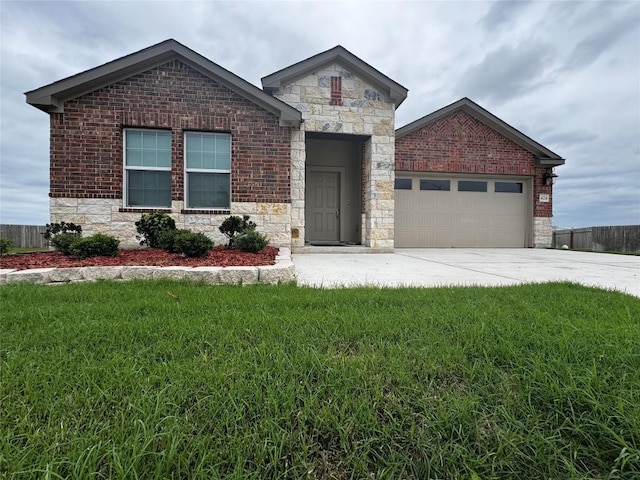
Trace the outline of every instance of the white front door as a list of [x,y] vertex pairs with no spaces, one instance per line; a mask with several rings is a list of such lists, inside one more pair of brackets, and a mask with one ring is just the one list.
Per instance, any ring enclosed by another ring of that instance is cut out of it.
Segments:
[[340,172],[334,171],[310,170],[307,172],[306,209],[306,217],[308,236],[308,241],[335,242],[340,241]]

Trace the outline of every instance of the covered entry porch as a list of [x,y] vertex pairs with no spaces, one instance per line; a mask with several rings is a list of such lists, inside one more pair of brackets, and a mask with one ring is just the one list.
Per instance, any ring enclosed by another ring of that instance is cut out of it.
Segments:
[[327,134],[310,132],[306,134],[305,197],[305,246],[346,246],[361,245],[365,243],[363,236],[365,216],[363,187],[364,154],[369,137],[359,135]]

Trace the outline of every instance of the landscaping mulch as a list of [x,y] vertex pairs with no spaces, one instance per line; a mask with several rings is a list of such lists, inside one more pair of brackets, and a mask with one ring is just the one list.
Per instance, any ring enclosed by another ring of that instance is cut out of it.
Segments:
[[190,258],[184,257],[180,254],[170,253],[160,249],[121,249],[117,256],[111,257],[102,256],[83,259],[65,255],[58,251],[44,252],[34,252],[18,254],[12,254],[0,257],[0,268],[20,270],[42,268],[63,268],[93,266],[184,266],[189,267],[218,266],[222,267],[233,266],[258,266],[273,265],[278,252],[276,247],[268,247],[257,253],[242,252],[238,250],[229,249],[224,246],[218,246],[211,250],[206,257]]

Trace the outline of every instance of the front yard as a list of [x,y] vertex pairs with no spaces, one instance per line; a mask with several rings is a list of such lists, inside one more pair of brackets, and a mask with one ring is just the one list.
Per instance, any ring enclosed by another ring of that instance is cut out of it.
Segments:
[[0,478],[121,478],[255,479],[440,478],[639,478],[640,459],[640,298],[567,284],[531,285],[495,288],[385,289],[366,288],[326,290],[281,286],[211,286],[169,281],[75,283],[63,286],[7,285],[0,288]]

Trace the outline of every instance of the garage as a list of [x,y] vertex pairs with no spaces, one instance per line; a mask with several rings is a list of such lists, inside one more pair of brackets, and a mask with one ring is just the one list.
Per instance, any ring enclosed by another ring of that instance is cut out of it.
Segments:
[[405,247],[530,247],[531,203],[530,178],[507,176],[501,177],[471,176],[442,176],[437,174],[414,176],[397,172],[395,183],[395,246],[399,248]]

